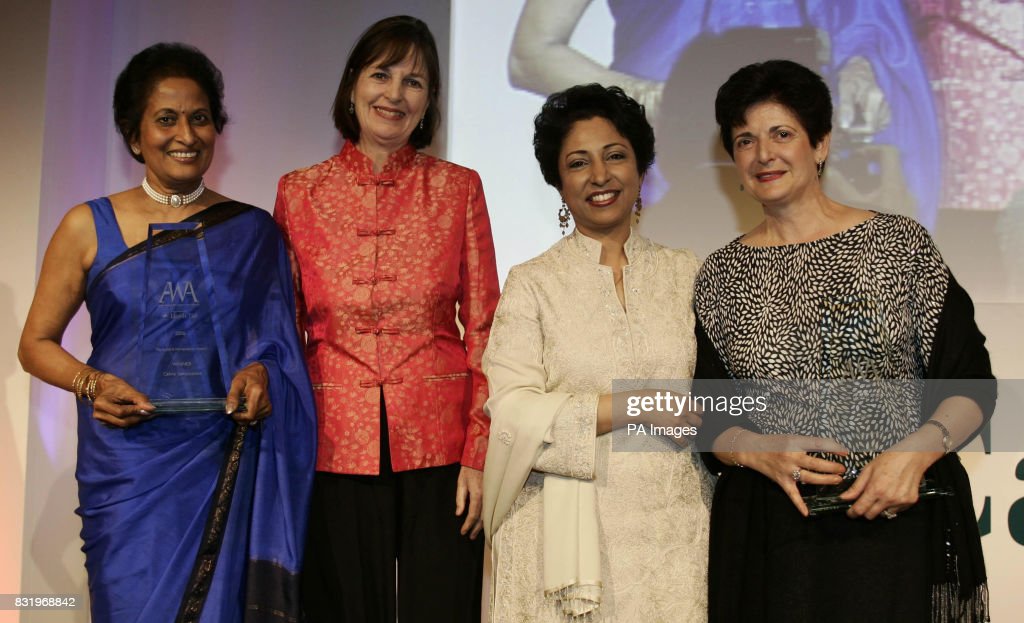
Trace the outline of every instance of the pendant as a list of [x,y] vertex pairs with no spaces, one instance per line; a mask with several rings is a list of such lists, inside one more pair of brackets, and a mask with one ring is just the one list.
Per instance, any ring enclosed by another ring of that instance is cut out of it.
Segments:
[[172,207],[176,208],[180,208],[183,204],[183,196],[178,194],[172,194],[169,198],[169,202]]

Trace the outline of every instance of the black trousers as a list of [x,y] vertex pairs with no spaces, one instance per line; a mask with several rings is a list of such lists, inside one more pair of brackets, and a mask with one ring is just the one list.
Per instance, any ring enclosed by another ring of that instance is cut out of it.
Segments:
[[304,566],[301,581],[302,599],[307,623],[419,623],[480,622],[483,557],[483,535],[472,541],[459,533],[465,516],[455,517],[455,496],[460,464],[393,473],[391,465],[383,397],[381,404],[381,468],[378,477],[317,472],[314,479]]

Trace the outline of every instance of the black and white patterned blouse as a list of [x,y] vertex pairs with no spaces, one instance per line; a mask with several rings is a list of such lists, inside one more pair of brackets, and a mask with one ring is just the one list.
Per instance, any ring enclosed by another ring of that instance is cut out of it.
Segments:
[[[809,243],[754,248],[736,240],[710,255],[696,278],[695,295],[699,339],[709,341],[715,353],[698,354],[705,359],[715,355],[722,376],[735,379],[761,379],[760,390],[769,394],[769,409],[748,412],[749,420],[761,432],[773,434],[807,434],[837,439],[855,452],[850,462],[857,467],[920,426],[922,384],[892,381],[929,378],[934,346],[950,287],[961,293],[926,230],[912,219],[897,215],[879,214],[851,228]],[[987,367],[984,339],[973,324],[973,311],[967,298],[970,326],[978,336]],[[710,423],[721,430],[735,422]]]

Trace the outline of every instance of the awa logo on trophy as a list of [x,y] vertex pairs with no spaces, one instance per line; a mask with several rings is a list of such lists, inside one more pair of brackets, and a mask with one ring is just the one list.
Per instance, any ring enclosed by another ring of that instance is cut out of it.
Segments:
[[196,222],[151,224],[147,241],[142,302],[143,308],[138,351],[141,359],[134,385],[150,397],[158,415],[205,412],[224,412],[229,375],[223,368],[225,345],[202,226]]

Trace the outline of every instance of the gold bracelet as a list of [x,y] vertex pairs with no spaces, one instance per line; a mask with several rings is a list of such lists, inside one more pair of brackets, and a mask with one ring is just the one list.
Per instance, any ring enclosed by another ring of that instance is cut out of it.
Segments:
[[733,466],[742,468],[746,467],[744,465],[738,462],[736,458],[735,447],[736,442],[741,433],[745,430],[741,428],[742,429],[737,430],[731,438],[728,445],[729,449],[728,454]]
[[96,370],[89,378],[88,388],[86,392],[86,398],[90,404],[95,403],[97,384],[102,373],[102,372]]
[[72,383],[72,390],[77,400],[82,401],[84,398],[82,391],[85,382],[88,377],[89,372],[92,370],[89,365],[84,365],[75,376]]
[[90,373],[84,376],[81,383],[79,390],[80,400],[84,402],[89,402],[88,397],[88,386],[90,379],[92,375],[91,370]]

